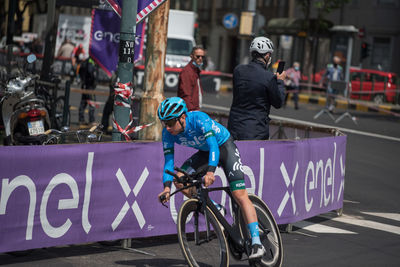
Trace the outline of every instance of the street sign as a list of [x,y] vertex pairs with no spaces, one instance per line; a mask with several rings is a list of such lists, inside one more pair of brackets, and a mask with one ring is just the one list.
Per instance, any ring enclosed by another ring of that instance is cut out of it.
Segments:
[[293,37],[288,35],[281,35],[280,40],[280,44],[283,49],[287,49],[286,50],[291,48],[293,43]]
[[236,27],[237,27],[238,23],[238,18],[235,14],[231,13],[227,14],[223,17],[223,23],[224,27],[228,29],[232,29]]

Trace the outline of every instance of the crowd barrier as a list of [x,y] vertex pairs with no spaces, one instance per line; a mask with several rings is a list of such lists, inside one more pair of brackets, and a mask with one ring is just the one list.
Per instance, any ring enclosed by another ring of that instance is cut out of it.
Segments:
[[[167,209],[158,202],[157,196],[162,189],[163,152],[161,142],[131,142],[127,143],[107,143],[40,146],[0,147],[0,252],[15,251],[37,248],[99,241],[164,235],[176,233],[176,216],[184,197],[180,194],[172,198]],[[346,149],[346,136],[333,129],[318,129],[306,126],[295,131],[288,129],[294,126],[281,122],[273,122],[271,132],[279,132],[291,140],[249,141],[236,142],[240,151],[248,190],[265,200],[279,224],[290,224],[323,213],[342,208],[344,185]],[[176,146],[176,162],[178,166],[195,151],[190,148]],[[229,217],[231,213],[227,197],[221,191],[212,195],[213,200],[226,206]],[[227,185],[227,180],[222,170],[217,168],[215,185]],[[304,140],[304,136],[314,137]],[[221,121],[227,117],[219,116]]]

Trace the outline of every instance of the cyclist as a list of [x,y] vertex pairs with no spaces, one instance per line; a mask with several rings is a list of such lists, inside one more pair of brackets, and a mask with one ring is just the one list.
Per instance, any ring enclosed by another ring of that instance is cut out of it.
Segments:
[[[165,160],[163,176],[163,181],[164,189],[158,196],[159,200],[162,195],[166,196],[164,202],[168,201],[169,199],[173,177],[165,172],[166,170],[173,171],[174,163],[174,143],[198,149],[199,150],[183,163],[182,168],[189,173],[193,172],[207,165],[207,172],[204,178],[204,185],[208,188],[215,180],[214,173],[218,164],[222,167],[226,176],[228,179],[233,196],[240,206],[252,238],[252,249],[249,259],[256,259],[262,257],[265,252],[260,240],[256,211],[248,196],[245,186],[244,175],[239,152],[228,130],[223,126],[210,118],[207,114],[200,111],[196,111],[188,112],[186,105],[183,99],[176,97],[171,97],[163,101],[160,105],[157,112],[160,119],[164,127],[162,134],[162,140]],[[187,190],[184,193],[189,198],[193,192]],[[174,183],[177,188],[181,188],[182,184]],[[178,175],[184,175],[179,172]]]

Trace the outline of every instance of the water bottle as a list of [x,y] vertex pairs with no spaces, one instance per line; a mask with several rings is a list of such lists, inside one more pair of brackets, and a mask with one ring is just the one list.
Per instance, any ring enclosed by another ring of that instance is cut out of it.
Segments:
[[226,213],[225,208],[221,205],[217,203],[211,199],[212,202],[218,210],[219,211],[220,211],[222,215],[225,215]]

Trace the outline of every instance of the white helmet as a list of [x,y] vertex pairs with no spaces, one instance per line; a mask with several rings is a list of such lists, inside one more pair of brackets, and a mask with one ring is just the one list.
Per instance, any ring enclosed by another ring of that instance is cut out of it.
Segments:
[[261,54],[271,53],[272,55],[274,47],[272,42],[269,38],[263,37],[255,37],[250,46],[250,53],[254,51],[255,51]]

